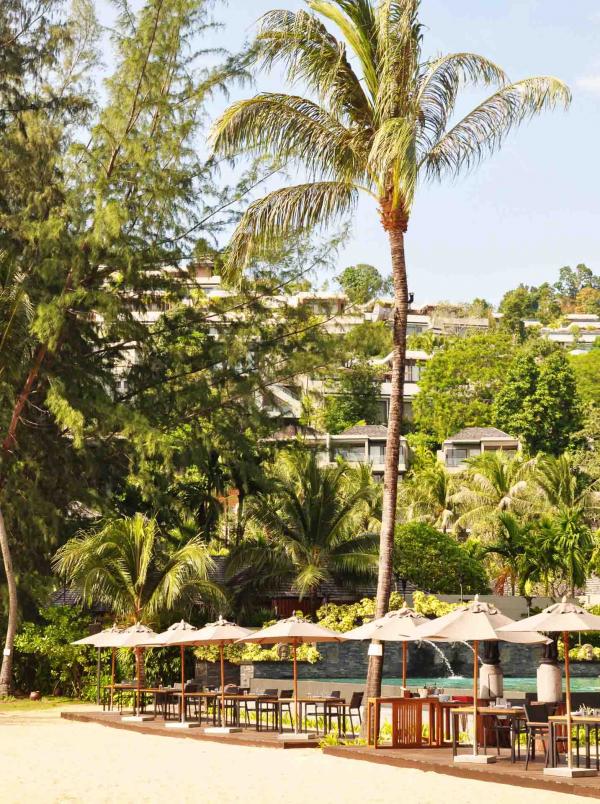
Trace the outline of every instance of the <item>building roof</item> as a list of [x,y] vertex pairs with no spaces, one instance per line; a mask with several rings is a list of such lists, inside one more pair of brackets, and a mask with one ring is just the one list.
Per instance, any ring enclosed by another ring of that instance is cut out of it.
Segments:
[[455,442],[459,441],[470,442],[475,442],[488,439],[501,440],[507,440],[516,441],[517,439],[495,427],[467,427],[446,439],[446,442]]
[[383,425],[356,425],[349,428],[338,435],[341,436],[358,436],[370,438],[387,438],[387,428]]
[[[52,607],[66,606],[73,607],[78,607],[82,606],[81,594],[75,590],[64,586],[51,594],[48,604]],[[101,613],[108,612],[109,608],[105,605],[94,601],[91,606],[85,608],[93,613]]]
[[[365,598],[375,598],[377,591],[377,582],[375,577],[372,583],[367,582],[359,583],[351,587],[338,585],[334,581],[328,580],[320,584],[316,592],[316,598],[325,598],[330,602],[347,602],[356,601]],[[284,598],[298,598],[299,594],[290,582],[270,591],[268,595],[271,599]],[[402,592],[401,584],[393,578],[391,591]],[[406,592],[413,592],[417,588],[410,582],[406,583]]]

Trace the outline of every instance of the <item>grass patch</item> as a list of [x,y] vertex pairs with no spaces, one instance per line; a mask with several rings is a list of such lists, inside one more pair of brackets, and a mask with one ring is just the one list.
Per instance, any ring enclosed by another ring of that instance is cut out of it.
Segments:
[[40,701],[32,701],[28,698],[18,698],[12,697],[4,698],[0,698],[0,712],[25,711],[34,711],[51,709],[69,704],[78,704],[82,702],[78,700],[66,697],[56,696],[43,697]]

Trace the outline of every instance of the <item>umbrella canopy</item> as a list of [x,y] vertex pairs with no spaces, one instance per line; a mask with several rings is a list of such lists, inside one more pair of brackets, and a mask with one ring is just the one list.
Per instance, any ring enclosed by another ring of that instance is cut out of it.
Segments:
[[116,648],[122,646],[125,632],[115,626],[113,626],[100,632],[78,640],[71,643],[73,645],[90,645],[99,648]]
[[240,641],[262,644],[269,644],[288,643],[294,645],[305,643],[324,642],[340,642],[346,639],[344,635],[315,624],[296,616],[281,620],[274,624],[241,639]]
[[473,754],[476,758],[478,752],[477,737],[478,663],[478,645],[480,641],[496,641],[500,640],[515,641],[526,644],[543,644],[548,641],[546,637],[536,633],[527,633],[512,635],[499,633],[500,628],[513,622],[511,619],[500,613],[496,607],[486,602],[480,601],[477,594],[471,603],[459,607],[445,615],[417,628],[415,632],[415,638],[430,638],[443,637],[451,641],[473,642],[474,661],[473,674]]
[[393,641],[402,642],[414,640],[414,634],[419,627],[431,621],[406,606],[398,610],[390,611],[382,617],[366,623],[343,634],[346,639],[354,639],[358,640],[375,639],[382,641]]
[[123,631],[123,637],[119,647],[135,648],[152,646],[156,645],[155,639],[158,635],[153,630],[138,622]]
[[[250,630],[228,621],[221,616],[216,622],[208,624],[199,630],[182,622],[172,626],[166,634],[172,631],[169,644],[177,644],[181,646],[183,663],[183,650],[185,645],[218,645],[220,650],[221,688],[221,727],[225,728],[225,681],[224,658],[224,646],[243,639],[252,634]],[[184,708],[185,690],[182,694],[182,708]],[[182,676],[182,688],[184,689],[183,674]]]
[[540,630],[548,632],[562,632],[563,636],[565,668],[565,694],[567,725],[567,760],[569,769],[572,769],[572,731],[569,650],[569,632],[600,631],[600,616],[595,615],[575,603],[569,601],[564,596],[561,602],[548,607],[538,614],[525,619],[508,624],[500,629],[501,636],[513,636],[534,630]]
[[182,619],[182,620],[171,625],[167,630],[156,635],[151,644],[154,647],[180,646],[181,695],[179,700],[180,712],[180,722],[185,723],[186,704],[185,697],[185,659],[184,652],[185,644],[182,640],[187,636],[197,633],[198,629]]
[[519,634],[513,634],[499,631],[504,626],[511,625],[514,621],[504,615],[493,605],[479,600],[477,594],[472,602],[459,607],[441,617],[429,621],[415,630],[414,637],[424,639],[442,637],[450,641],[504,641],[522,644],[546,644],[549,640],[540,634],[528,632]]
[[170,626],[167,630],[156,635],[152,642],[152,646],[169,646],[173,645],[178,646],[186,643],[184,638],[189,636],[198,632],[199,629],[182,620]]
[[252,636],[252,631],[225,620],[221,615],[217,621],[206,625],[202,628],[186,634],[181,634],[182,641],[181,644],[200,645],[205,645],[230,644],[241,640],[246,642],[246,637]]
[[558,632],[573,632],[600,631],[600,616],[593,614],[582,607],[568,600],[564,596],[561,602],[551,605],[538,614],[519,621],[515,621],[500,628],[501,638],[505,635],[511,635],[533,631]]
[[383,617],[375,619],[344,634],[345,638],[360,640],[375,639],[381,641],[402,642],[402,686],[406,688],[407,676],[407,642],[416,640],[414,634],[419,627],[428,623],[428,619],[410,608],[404,606],[400,609],[388,612]]
[[282,620],[270,626],[241,639],[240,641],[262,644],[275,644],[286,643],[292,645],[293,661],[293,680],[295,711],[295,720],[294,725],[295,731],[299,732],[298,687],[297,654],[297,646],[304,643],[327,642],[340,642],[346,639],[344,635],[314,624],[297,616],[293,616]]
[[[102,631],[71,643],[74,645],[90,645],[99,648],[112,648],[111,669],[110,700],[110,707],[112,711],[114,697],[115,675],[115,649],[122,646],[123,640],[125,636],[125,632],[114,625]],[[99,701],[99,686],[98,688],[98,703]]]

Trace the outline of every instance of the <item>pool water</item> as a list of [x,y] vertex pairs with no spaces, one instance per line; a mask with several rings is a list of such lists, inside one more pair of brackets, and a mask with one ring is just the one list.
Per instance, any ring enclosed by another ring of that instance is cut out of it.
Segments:
[[[414,688],[430,686],[447,689],[460,689],[471,690],[473,685],[473,677],[452,676],[439,678],[418,678],[408,677],[407,682],[409,687]],[[537,686],[535,677],[504,677],[504,689],[508,691],[535,692]],[[600,677],[596,678],[571,678],[571,690],[575,692],[593,692],[600,691]],[[365,678],[341,678],[333,679],[320,679],[320,681],[328,683],[339,683],[364,684]],[[382,685],[396,685],[401,686],[402,678],[383,678]]]

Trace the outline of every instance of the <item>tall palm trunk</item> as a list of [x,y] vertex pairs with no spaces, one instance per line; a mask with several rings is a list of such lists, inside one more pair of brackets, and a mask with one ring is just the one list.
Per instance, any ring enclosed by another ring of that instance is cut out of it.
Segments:
[[[390,209],[389,204],[381,203],[381,214],[382,225],[389,236],[394,287],[393,348],[391,394],[385,460],[384,488],[380,537],[378,579],[375,617],[382,617],[388,610],[393,573],[393,554],[396,513],[399,457],[403,404],[408,296],[404,243],[404,236],[407,226],[406,216],[399,209]],[[382,656],[371,655],[369,661],[365,698],[374,697],[380,695],[383,663],[383,644]]]
[[0,509],[0,545],[8,589],[8,619],[6,637],[0,672],[0,697],[9,696],[12,690],[12,674],[14,638],[16,633],[18,612],[17,601],[17,589],[9,543],[2,512]]

